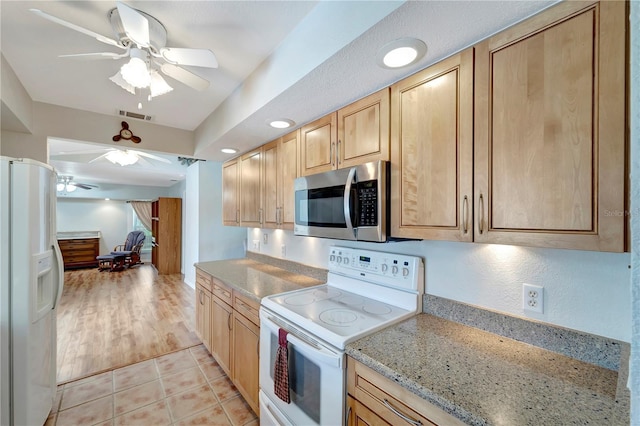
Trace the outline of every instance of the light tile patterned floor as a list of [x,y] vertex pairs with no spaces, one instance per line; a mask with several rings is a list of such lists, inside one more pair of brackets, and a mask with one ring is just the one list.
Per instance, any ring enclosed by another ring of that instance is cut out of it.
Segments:
[[220,367],[203,346],[194,347],[59,386],[53,409],[45,426],[80,426],[98,425],[102,426],[139,425],[147,426],[176,425],[239,425],[258,426],[259,420]]

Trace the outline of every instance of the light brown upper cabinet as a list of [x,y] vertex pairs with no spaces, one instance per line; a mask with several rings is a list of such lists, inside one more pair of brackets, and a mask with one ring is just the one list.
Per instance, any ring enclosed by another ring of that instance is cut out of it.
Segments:
[[298,175],[298,144],[300,131],[297,130],[263,146],[264,160],[263,164],[264,170],[264,227],[271,228],[293,229],[294,215],[294,182]]
[[625,250],[625,101],[627,1],[605,1],[600,3],[564,2],[477,45],[475,60],[475,157],[474,161],[475,241],[506,244],[621,252]]
[[303,176],[378,160],[389,160],[389,89],[386,88],[302,127],[300,137],[300,174]]
[[239,226],[240,213],[239,196],[239,167],[238,158],[227,161],[223,165],[222,177],[223,181],[222,197],[223,199],[223,224],[227,226]]
[[261,227],[263,222],[263,208],[262,203],[263,181],[262,177],[263,157],[262,147],[240,156],[240,226],[251,227]]
[[473,233],[472,217],[473,152],[473,49],[468,49],[405,79],[393,85],[391,90],[391,236],[439,240],[472,241]]

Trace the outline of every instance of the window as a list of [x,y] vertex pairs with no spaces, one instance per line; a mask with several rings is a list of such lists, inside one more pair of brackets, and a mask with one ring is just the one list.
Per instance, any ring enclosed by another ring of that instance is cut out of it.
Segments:
[[147,229],[139,219],[137,215],[132,208],[133,220],[133,230],[143,231],[145,235],[145,240],[142,249],[143,252],[147,252],[151,251],[152,247],[152,235],[151,231]]

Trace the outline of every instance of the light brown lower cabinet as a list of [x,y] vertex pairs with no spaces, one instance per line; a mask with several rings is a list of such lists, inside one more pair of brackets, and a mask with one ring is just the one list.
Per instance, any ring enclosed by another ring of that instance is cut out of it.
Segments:
[[[260,334],[259,317],[259,302],[248,298],[210,275],[198,270],[196,276],[196,332],[210,352],[246,401],[256,414],[259,414],[259,338]],[[207,291],[206,282],[210,283]]]
[[463,426],[463,422],[390,380],[386,378],[353,358],[348,357],[347,372],[347,387],[348,391],[347,410],[348,426],[363,425],[393,425],[398,424]]
[[260,331],[259,326],[234,310],[233,331],[233,355],[232,368],[233,372],[232,376],[236,387],[247,402],[257,414],[259,403],[258,397],[259,389],[259,343]]

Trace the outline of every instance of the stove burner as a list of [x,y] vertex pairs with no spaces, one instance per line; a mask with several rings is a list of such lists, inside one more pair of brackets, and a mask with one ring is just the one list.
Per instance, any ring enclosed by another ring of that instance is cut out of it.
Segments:
[[316,302],[320,301],[325,300],[331,297],[339,297],[342,293],[338,291],[332,291],[333,294],[329,294],[329,293],[326,289],[314,290],[311,294],[306,292],[301,294],[295,294],[285,298],[283,303],[293,306],[298,306],[309,305]]
[[361,297],[356,295],[346,295],[342,296],[334,297],[331,299],[343,305],[361,305],[364,301],[365,300]]
[[335,326],[347,326],[357,320],[357,315],[351,311],[342,309],[329,309],[319,314],[319,319],[327,324]]
[[363,311],[374,315],[382,315],[389,314],[392,310],[390,307],[382,304],[369,304],[362,307]]
[[313,296],[314,295],[305,294],[301,294],[299,295],[295,295],[288,297],[284,299],[284,303],[290,305],[300,306],[304,305],[308,305],[312,303],[316,300]]

